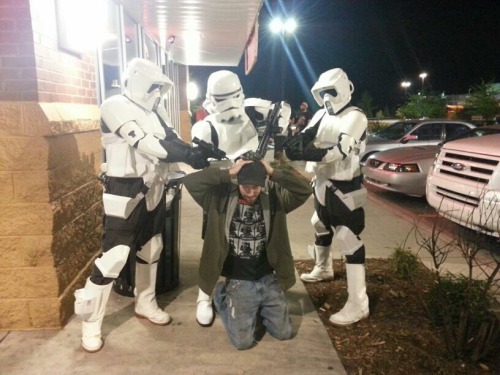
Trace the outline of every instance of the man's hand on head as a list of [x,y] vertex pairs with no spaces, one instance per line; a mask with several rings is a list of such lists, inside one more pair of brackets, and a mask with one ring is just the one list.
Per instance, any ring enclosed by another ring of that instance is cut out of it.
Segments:
[[263,160],[259,161],[263,164],[266,170],[266,172],[267,176],[271,177],[273,174],[274,170],[269,162],[265,160]]
[[247,160],[239,159],[230,167],[229,172],[231,178],[236,178],[243,165],[255,162],[251,160]]

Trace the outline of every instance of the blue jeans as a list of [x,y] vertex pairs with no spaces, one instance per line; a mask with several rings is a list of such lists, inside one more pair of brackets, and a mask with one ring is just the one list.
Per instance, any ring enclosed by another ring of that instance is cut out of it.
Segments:
[[290,339],[292,335],[292,328],[285,295],[274,274],[270,274],[254,281],[228,279],[224,282],[219,282],[214,290],[213,298],[216,309],[220,316],[232,344],[239,350],[251,348],[255,340],[255,329],[259,312],[264,326],[271,335],[280,340]]

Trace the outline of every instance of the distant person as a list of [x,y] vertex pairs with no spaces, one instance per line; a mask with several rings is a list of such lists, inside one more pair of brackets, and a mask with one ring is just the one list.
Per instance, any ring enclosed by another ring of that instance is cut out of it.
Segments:
[[[239,350],[248,349],[254,345],[257,320],[261,316],[263,325],[272,336],[280,340],[291,339],[292,327],[284,291],[295,284],[295,270],[287,231],[286,214],[302,205],[312,193],[309,181],[286,170],[273,169],[267,161],[256,162],[239,159],[229,169],[211,168],[190,174],[184,178],[185,187],[194,199],[207,213],[207,223],[199,269],[199,287],[207,295],[214,295],[214,305],[220,316],[232,344]],[[221,275],[227,279],[216,283]]]
[[367,192],[362,183],[359,154],[364,151],[366,144],[367,118],[359,108],[349,105],[354,88],[343,69],[335,68],[321,74],[311,91],[318,105],[325,107],[317,111],[307,128],[296,136],[288,139],[285,148],[286,156],[291,160],[307,160],[306,171],[315,173],[313,180],[315,203],[315,212],[311,220],[316,231],[314,247],[309,250],[316,263],[312,271],[301,275],[301,279],[306,282],[317,282],[334,278],[330,251],[334,236],[346,261],[348,300],[340,311],[330,316],[329,320],[333,325],[346,326],[359,321],[369,316],[369,300],[366,293],[365,274],[365,245],[359,237],[365,226],[364,205],[366,201]]
[[294,114],[292,124],[294,128],[294,130],[292,135],[300,133],[309,123],[312,117],[312,115],[309,110],[309,107],[307,102],[303,101],[300,105],[300,109]]
[[208,116],[208,111],[207,113],[206,109],[201,106],[200,106],[196,112],[196,114],[195,118],[196,122],[201,121],[207,116]]

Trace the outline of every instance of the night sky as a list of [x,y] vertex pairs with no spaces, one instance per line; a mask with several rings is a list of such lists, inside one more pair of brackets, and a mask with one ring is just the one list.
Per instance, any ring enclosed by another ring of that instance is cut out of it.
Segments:
[[[376,109],[387,108],[392,111],[403,102],[404,90],[401,86],[403,79],[413,82],[408,93],[417,93],[423,87],[419,73],[425,72],[429,75],[424,81],[426,91],[447,95],[467,93],[472,86],[482,82],[500,82],[500,0],[431,1],[425,0],[302,0],[287,1],[266,0],[259,17],[259,54],[257,63],[249,76],[244,75],[243,60],[238,68],[216,67],[190,67],[191,79],[198,83],[203,93],[206,89],[206,80],[211,72],[220,69],[230,69],[240,76],[246,97],[259,97],[276,101],[286,99],[295,110],[302,99],[308,101],[313,110],[317,109],[310,90],[319,75],[326,70],[337,67],[344,69],[355,86],[352,103],[356,104],[363,93],[368,93],[373,99]],[[268,26],[271,14],[294,16],[300,25],[294,35],[283,40],[278,36],[270,33]]]

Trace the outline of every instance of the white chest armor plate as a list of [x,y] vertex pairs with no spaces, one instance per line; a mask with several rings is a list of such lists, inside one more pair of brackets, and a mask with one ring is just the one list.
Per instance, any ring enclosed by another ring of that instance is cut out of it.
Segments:
[[[127,141],[119,136],[116,132],[102,134],[102,140],[103,146],[106,151],[107,175],[115,177],[142,177],[148,173],[158,169],[159,166],[158,159],[154,156],[142,153],[127,143]],[[112,131],[119,128],[128,121],[133,121],[147,134],[152,134],[161,139],[165,138],[166,134],[156,114],[152,112],[148,112],[137,106],[126,102],[122,103],[114,103],[113,110],[118,116],[109,116],[103,117],[108,127]],[[120,114],[120,110],[125,111]]]
[[[355,177],[360,175],[359,153],[364,150],[366,140],[362,139],[367,127],[367,120],[365,115],[355,107],[348,107],[340,113],[332,116],[326,113],[321,117],[320,122],[316,136],[314,140],[314,146],[321,148],[328,148],[333,147],[323,159],[321,162],[308,162],[306,166],[306,171],[315,173],[318,182],[318,186],[324,186],[325,181],[329,179],[344,181],[348,181]],[[308,128],[315,125],[311,123]],[[348,156],[342,158],[344,154]]]
[[218,148],[226,152],[228,159],[234,159],[249,150],[255,151],[258,146],[258,133],[249,118],[245,115],[229,123],[216,121],[216,116],[210,114],[204,121],[197,123],[193,126],[192,135],[212,144],[211,128],[208,122],[212,124],[217,134],[218,140]]

